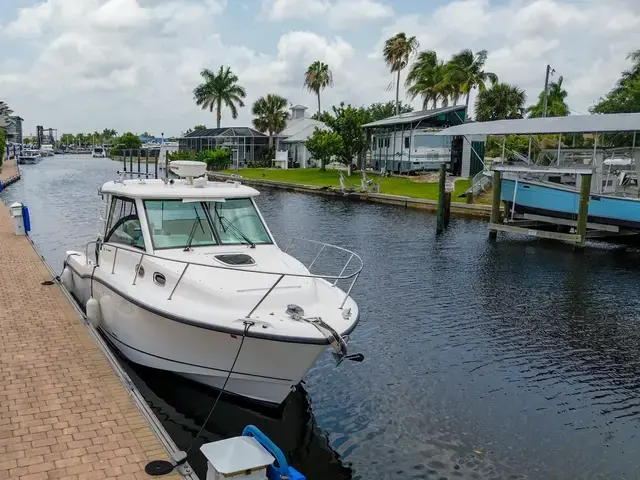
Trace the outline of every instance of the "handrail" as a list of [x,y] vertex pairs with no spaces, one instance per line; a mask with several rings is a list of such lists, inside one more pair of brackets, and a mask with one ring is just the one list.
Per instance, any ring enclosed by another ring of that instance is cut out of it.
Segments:
[[[89,249],[90,245],[108,246],[115,249],[113,261],[111,267],[111,274],[115,273],[116,262],[118,251],[121,250],[140,255],[140,258],[135,268],[134,285],[138,276],[138,272],[143,260],[147,257],[184,265],[183,269],[167,299],[171,300],[179,284],[183,278],[189,266],[195,266],[265,275],[276,275],[279,277],[275,282],[252,308],[245,318],[249,318],[281,281],[285,277],[333,280],[331,287],[335,287],[339,280],[353,279],[339,307],[342,310],[363,268],[363,261],[359,255],[345,248],[323,242],[297,237],[293,237],[290,243],[284,251],[286,254],[295,240],[307,242],[321,246],[320,252],[315,257],[307,269],[311,268],[326,247],[332,248],[350,254],[349,258],[344,265],[339,275],[306,274],[246,269],[247,268],[215,265],[170,258],[144,252],[113,243],[97,241],[89,241],[85,246],[85,262],[89,263]],[[343,274],[354,258],[359,262],[356,271],[347,275]]]

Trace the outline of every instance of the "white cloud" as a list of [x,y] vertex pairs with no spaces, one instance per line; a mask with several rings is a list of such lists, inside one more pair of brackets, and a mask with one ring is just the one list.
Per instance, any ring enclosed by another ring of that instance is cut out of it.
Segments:
[[375,0],[263,0],[263,6],[262,11],[272,20],[289,20],[294,19],[314,20],[322,19],[332,28],[345,29],[366,21],[385,19],[393,16],[393,10],[390,6]]

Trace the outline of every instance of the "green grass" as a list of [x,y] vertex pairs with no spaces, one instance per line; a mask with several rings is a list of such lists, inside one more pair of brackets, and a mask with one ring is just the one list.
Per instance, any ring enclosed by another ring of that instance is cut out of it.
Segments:
[[[250,168],[240,170],[239,174],[244,177],[250,179],[277,181],[313,186],[334,187],[340,187],[338,170],[327,170],[323,172],[318,169],[266,169]],[[438,183],[418,183],[409,178],[386,177],[381,180],[381,193],[386,194],[436,200],[438,193]],[[465,202],[457,197],[470,187],[470,180],[462,179],[456,182],[452,201]],[[360,174],[356,173],[350,177],[345,176],[347,185],[357,189],[360,187]],[[232,174],[234,170],[227,170],[222,173]],[[370,176],[374,181],[378,181],[377,176]]]

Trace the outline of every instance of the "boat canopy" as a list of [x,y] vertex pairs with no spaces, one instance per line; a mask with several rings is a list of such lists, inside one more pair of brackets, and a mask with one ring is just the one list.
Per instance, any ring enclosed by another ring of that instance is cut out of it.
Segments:
[[640,113],[621,113],[617,114],[577,115],[558,117],[534,118],[483,122],[472,122],[448,128],[435,134],[452,136],[461,135],[523,135],[546,134],[575,133],[631,132],[640,131]]

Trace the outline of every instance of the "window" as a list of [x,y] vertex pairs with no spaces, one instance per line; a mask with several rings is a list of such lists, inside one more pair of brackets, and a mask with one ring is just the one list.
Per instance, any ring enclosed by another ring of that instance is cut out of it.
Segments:
[[243,197],[243,199],[228,199],[224,201],[184,202],[180,200],[145,200],[144,203],[154,248],[158,249],[194,247],[224,244],[267,244],[272,242],[251,200]]
[[377,148],[377,140],[378,139],[374,138],[372,144],[373,142],[373,150],[375,151]]
[[191,247],[216,245],[217,242],[210,224],[207,218],[207,214],[201,202],[184,202],[180,200],[144,200],[152,241],[155,249],[176,248],[185,248],[188,244],[191,236]]
[[428,135],[416,135],[414,138],[414,148],[446,148],[450,145],[451,141],[450,137],[446,136]]
[[404,138],[404,148],[408,149],[409,147],[410,149],[410,137],[408,136]]
[[107,231],[105,238],[106,242],[118,243],[139,248],[144,249],[144,241],[141,227],[134,200],[116,197],[112,201]]
[[249,243],[260,244],[271,243],[271,240],[251,200],[244,197],[244,199],[228,199],[224,202],[206,202],[217,233],[222,244],[230,244]]

